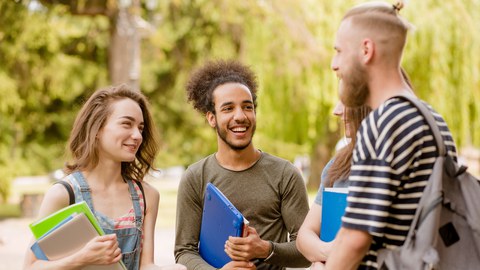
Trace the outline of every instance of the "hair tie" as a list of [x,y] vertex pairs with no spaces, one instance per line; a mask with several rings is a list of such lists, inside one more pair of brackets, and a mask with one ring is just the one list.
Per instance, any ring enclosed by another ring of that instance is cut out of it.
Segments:
[[404,7],[404,5],[403,1],[399,1],[395,4],[393,4],[393,8],[396,12],[398,14],[400,10]]

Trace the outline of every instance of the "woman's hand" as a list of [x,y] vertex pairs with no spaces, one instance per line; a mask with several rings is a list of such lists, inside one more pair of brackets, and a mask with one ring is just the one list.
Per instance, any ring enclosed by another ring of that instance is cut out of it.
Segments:
[[98,236],[89,241],[79,252],[77,257],[82,265],[90,265],[94,264],[99,265],[106,265],[115,263],[121,260],[122,255],[119,247],[118,246],[118,242],[115,234],[110,234],[108,235]]

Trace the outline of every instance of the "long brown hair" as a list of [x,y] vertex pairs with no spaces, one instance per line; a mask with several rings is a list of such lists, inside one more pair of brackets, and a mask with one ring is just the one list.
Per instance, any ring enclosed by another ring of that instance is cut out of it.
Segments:
[[99,163],[98,148],[96,137],[98,133],[104,126],[108,118],[112,112],[112,102],[128,98],[136,102],[141,108],[144,120],[144,128],[142,134],[143,140],[136,154],[136,159],[132,162],[122,162],[121,171],[123,177],[129,179],[133,179],[141,181],[150,168],[153,168],[153,163],[159,149],[159,142],[156,128],[149,110],[149,104],[146,98],[141,92],[135,91],[125,85],[113,86],[98,90],[88,99],[79,112],[74,123],[67,146],[67,150],[71,153],[73,159],[71,164],[66,163],[64,169],[66,173],[71,173],[78,170],[92,169]]
[[344,111],[346,121],[345,124],[345,130],[347,129],[346,125],[349,125],[350,134],[348,135],[351,137],[349,143],[344,147],[337,151],[333,158],[334,158],[333,164],[328,168],[327,175],[327,180],[328,180],[325,184],[326,187],[332,187],[334,183],[339,180],[343,180],[347,179],[350,173],[351,162],[352,158],[353,151],[356,141],[356,133],[360,126],[362,121],[371,111],[369,107],[365,105],[357,107],[349,107],[345,106]]

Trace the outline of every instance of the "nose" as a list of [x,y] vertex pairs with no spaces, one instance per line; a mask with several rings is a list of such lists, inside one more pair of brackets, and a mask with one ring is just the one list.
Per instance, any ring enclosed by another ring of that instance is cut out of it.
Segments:
[[243,122],[247,118],[245,113],[242,108],[237,108],[235,111],[234,116],[234,120],[238,122]]
[[331,64],[331,69],[336,72],[336,70],[337,72],[339,68],[338,65],[337,57],[335,55],[332,59]]
[[332,62],[330,63],[330,67],[333,71],[337,71],[338,69],[337,60],[336,62],[335,58],[336,57],[332,58]]
[[132,138],[136,140],[140,140],[141,141],[143,139],[142,130],[138,128],[135,128],[133,129]]
[[344,106],[342,102],[340,101],[339,100],[334,108],[333,113],[334,115],[339,117],[343,116],[345,107]]

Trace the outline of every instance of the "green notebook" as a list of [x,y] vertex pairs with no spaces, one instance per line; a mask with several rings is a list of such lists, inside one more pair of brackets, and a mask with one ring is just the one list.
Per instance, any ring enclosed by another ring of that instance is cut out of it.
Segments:
[[50,215],[32,223],[29,226],[35,238],[38,239],[68,217],[75,213],[84,213],[92,224],[100,236],[105,234],[94,215],[90,209],[85,201],[84,201],[67,206]]

